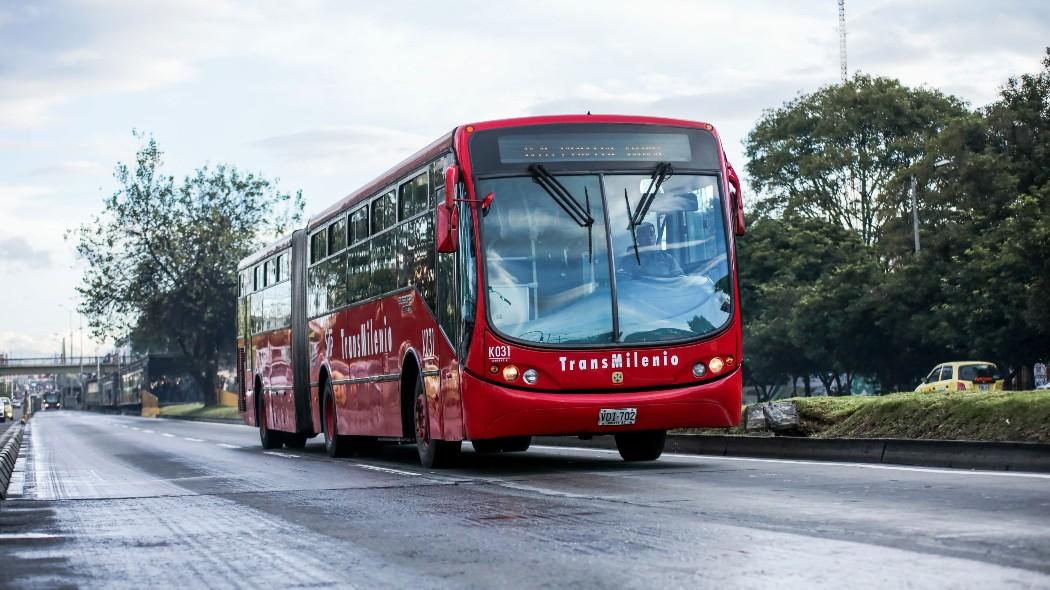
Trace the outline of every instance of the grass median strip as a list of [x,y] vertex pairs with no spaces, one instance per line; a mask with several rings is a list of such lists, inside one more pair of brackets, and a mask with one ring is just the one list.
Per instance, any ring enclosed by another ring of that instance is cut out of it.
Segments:
[[[1041,391],[899,393],[880,396],[815,397],[790,399],[797,407],[801,424],[801,434],[814,438],[875,438],[1031,442],[1050,443],[1050,392]],[[680,432],[710,434],[744,434],[742,426],[731,429],[691,429]]]
[[190,418],[199,418],[229,420],[240,420],[240,415],[236,406],[204,406],[202,403],[197,402],[193,403],[177,404],[160,407],[159,416],[170,416]]

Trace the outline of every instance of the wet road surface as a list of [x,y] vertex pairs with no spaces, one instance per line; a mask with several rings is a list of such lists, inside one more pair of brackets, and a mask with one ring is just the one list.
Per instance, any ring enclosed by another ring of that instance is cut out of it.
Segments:
[[769,588],[917,587],[1050,588],[1050,475],[673,455],[649,464],[624,464],[613,451],[541,447],[516,455],[474,455],[467,445],[459,469],[436,471],[420,469],[412,446],[389,446],[355,459],[328,459],[316,439],[303,451],[261,451],[255,429],[235,425],[157,420],[63,411],[35,415],[21,469],[11,486],[12,499],[0,506],[0,587],[29,589],[65,586],[128,588],[391,587]]

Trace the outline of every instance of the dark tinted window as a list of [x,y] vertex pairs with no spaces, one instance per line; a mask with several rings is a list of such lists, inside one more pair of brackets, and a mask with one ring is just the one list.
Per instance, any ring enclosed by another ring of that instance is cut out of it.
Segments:
[[337,253],[345,249],[347,243],[346,220],[343,218],[328,226],[328,251],[329,255]]
[[398,284],[402,286],[412,285],[416,287],[431,310],[434,310],[434,249],[432,235],[433,216],[425,215],[402,225],[400,229],[402,258]]
[[400,219],[404,220],[409,218],[424,211],[428,208],[428,199],[429,189],[427,172],[423,172],[400,186]]
[[326,232],[322,230],[311,237],[310,260],[312,265],[327,256],[327,236]]
[[350,248],[347,253],[347,267],[348,272],[347,283],[347,299],[351,303],[365,299],[370,296],[371,275],[370,252],[370,242],[364,242]]
[[368,207],[362,207],[354,211],[350,216],[350,229],[351,235],[350,242],[353,243],[369,237],[368,212]]
[[278,272],[279,274],[278,279],[282,281],[290,279],[290,255],[286,253],[279,256]]
[[253,291],[258,291],[263,287],[262,282],[262,273],[261,266],[255,266],[253,270]]
[[993,365],[985,364],[979,365],[964,365],[959,368],[959,380],[967,381],[971,381],[979,377],[984,379],[991,378],[998,379],[997,368]]
[[372,287],[369,292],[373,295],[380,294],[396,289],[398,270],[397,257],[397,232],[388,232],[380,236],[373,237],[371,241],[372,281]]
[[395,193],[390,192],[372,201],[371,206],[371,224],[372,234],[377,233],[395,224],[396,222],[396,202]]
[[448,166],[454,164],[453,154],[445,154],[430,164],[431,194],[431,200],[434,204],[444,199],[445,172]]

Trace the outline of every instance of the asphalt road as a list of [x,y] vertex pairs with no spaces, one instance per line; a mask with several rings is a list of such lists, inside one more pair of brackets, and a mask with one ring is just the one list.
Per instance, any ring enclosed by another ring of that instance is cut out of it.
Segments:
[[420,469],[411,447],[389,446],[361,459],[331,460],[315,440],[303,451],[262,452],[254,429],[235,425],[156,420],[64,411],[38,413],[32,420],[28,457],[11,487],[14,498],[0,506],[0,586],[24,589],[66,586],[127,588],[398,587],[763,588],[1050,587],[1050,475],[673,455],[651,464],[625,464],[613,451],[535,448],[521,455],[477,455],[465,450],[461,468],[441,472]]

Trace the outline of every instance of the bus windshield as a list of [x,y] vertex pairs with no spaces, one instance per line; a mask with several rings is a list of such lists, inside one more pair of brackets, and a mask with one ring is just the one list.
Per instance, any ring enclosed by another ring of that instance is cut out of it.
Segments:
[[[489,316],[493,328],[512,339],[553,345],[669,342],[697,338],[713,333],[728,323],[731,311],[730,287],[725,222],[716,175],[668,173],[656,189],[651,172],[631,174],[551,174],[586,215],[574,215],[533,175],[479,180],[477,193],[497,195],[482,223]],[[652,199],[641,206],[647,192]]]

